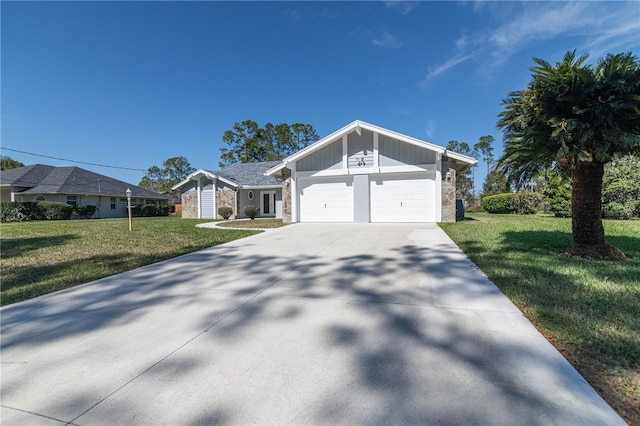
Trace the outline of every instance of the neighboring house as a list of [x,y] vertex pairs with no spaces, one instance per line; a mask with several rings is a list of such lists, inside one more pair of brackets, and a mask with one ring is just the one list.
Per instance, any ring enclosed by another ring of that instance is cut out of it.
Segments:
[[477,162],[474,158],[453,152],[439,146],[361,121],[356,121],[288,157],[265,173],[282,181],[283,189],[283,221],[288,222],[456,222],[456,205],[455,184],[456,172],[469,168]]
[[166,204],[168,197],[164,195],[118,180],[77,167],[59,167],[38,164],[0,171],[0,191],[1,201],[14,201],[23,202],[46,201],[63,202],[74,206],[79,205],[96,205],[97,209],[93,217],[98,218],[127,217],[127,205],[126,190],[130,188],[132,205],[141,204]]
[[217,213],[219,207],[230,207],[233,211],[233,218],[244,218],[244,206],[255,205],[260,207],[259,217],[267,217],[282,218],[282,184],[277,178],[266,176],[265,172],[269,169],[279,165],[280,161],[256,163],[239,163],[233,164],[219,171],[211,171],[200,169],[192,173],[171,189],[182,191],[182,218],[221,218]]

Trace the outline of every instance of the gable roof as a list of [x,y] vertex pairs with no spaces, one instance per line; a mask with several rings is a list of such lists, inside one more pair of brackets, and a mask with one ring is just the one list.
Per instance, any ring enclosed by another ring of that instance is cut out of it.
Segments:
[[199,169],[189,175],[182,181],[175,185],[172,189],[178,189],[195,178],[204,176],[213,179],[218,179],[234,187],[280,186],[281,184],[276,178],[264,175],[267,170],[276,166],[282,161],[266,161],[268,162],[244,163],[238,163],[232,164],[218,171],[211,171],[204,169]]
[[24,194],[66,194],[111,196],[124,197],[127,189],[132,190],[132,197],[158,199],[166,199],[166,196],[150,190],[77,167],[59,167],[37,164],[14,169],[5,170],[0,173],[0,185],[29,188],[19,193]]
[[444,155],[450,158],[472,165],[478,161],[471,157],[448,150],[444,147],[393,131],[358,120],[356,120],[346,126],[317,141],[294,154],[286,158],[278,165],[266,171],[266,175],[271,175],[284,168],[290,162],[296,161],[338,140],[343,136],[355,131],[360,134],[363,129],[376,133],[413,145],[428,149]]

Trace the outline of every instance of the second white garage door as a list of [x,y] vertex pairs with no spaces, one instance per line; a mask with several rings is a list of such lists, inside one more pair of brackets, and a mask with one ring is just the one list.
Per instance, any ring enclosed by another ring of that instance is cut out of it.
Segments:
[[353,222],[354,218],[353,201],[353,180],[351,176],[336,178],[327,178],[299,179],[300,222]]
[[417,174],[413,175],[371,175],[370,181],[371,222],[436,222],[436,214],[435,181],[424,174]]

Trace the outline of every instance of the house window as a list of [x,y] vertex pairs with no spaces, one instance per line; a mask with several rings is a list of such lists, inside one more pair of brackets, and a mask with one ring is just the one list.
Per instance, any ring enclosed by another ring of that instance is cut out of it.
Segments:
[[77,207],[77,196],[68,195],[67,198],[67,204],[68,204],[75,207],[76,205]]
[[115,210],[116,208],[116,198],[111,198],[110,201],[110,208],[111,210]]
[[36,202],[39,202],[46,201],[46,198],[44,196],[40,195],[39,195],[34,198],[35,203]]
[[253,191],[249,191],[248,194],[248,198],[249,200],[253,200],[254,199],[254,195]]

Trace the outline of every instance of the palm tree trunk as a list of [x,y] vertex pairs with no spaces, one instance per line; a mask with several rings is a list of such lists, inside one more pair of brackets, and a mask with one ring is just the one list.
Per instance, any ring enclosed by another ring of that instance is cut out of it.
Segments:
[[580,245],[605,245],[604,230],[601,217],[601,207],[602,185],[604,170],[604,164],[594,161],[589,163],[581,163],[572,168],[572,230],[574,243]]
[[572,230],[574,245],[566,249],[569,253],[593,259],[604,260],[626,260],[624,254],[616,248],[605,244],[605,237],[601,214],[602,183],[604,171],[604,163],[596,161],[579,163],[572,168],[572,198],[571,202],[572,214]]

